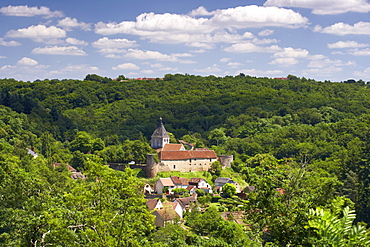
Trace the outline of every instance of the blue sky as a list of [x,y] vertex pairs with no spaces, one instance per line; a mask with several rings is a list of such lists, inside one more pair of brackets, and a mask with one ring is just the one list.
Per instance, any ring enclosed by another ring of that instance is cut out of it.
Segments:
[[366,0],[265,0],[258,1],[194,0],[181,1],[167,0],[107,0],[103,1],[89,0],[30,0],[26,1],[10,0],[1,0],[0,5],[0,78],[14,78],[18,80],[31,81],[38,79],[82,79],[88,74],[96,74],[113,78],[122,75],[130,78],[147,77],[162,77],[166,74],[185,73],[205,76],[210,75],[221,76],[243,74],[260,77],[284,77],[289,74],[319,80],[343,81],[349,79],[370,81],[370,2]]

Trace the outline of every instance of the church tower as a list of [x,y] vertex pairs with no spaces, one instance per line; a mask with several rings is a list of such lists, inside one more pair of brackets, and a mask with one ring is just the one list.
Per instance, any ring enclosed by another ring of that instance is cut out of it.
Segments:
[[162,119],[161,117],[160,120],[156,130],[153,133],[151,137],[151,146],[154,150],[155,149],[163,148],[165,144],[169,143],[170,139],[168,134],[163,124]]

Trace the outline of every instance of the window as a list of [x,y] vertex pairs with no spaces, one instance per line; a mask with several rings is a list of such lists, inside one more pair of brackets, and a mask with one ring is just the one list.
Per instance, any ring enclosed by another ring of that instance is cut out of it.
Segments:
[[173,169],[176,169],[176,165],[173,165]]

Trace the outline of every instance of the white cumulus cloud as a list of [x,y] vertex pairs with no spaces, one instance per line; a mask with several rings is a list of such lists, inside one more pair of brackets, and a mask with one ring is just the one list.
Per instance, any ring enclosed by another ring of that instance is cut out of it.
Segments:
[[22,44],[16,41],[4,41],[4,39],[2,38],[0,38],[0,45],[3,46],[19,46]]
[[77,22],[79,21],[75,18],[66,17],[65,19],[59,20],[57,26],[59,26],[63,28],[68,31],[70,31],[74,28],[78,28],[87,31],[91,30],[91,24],[90,24],[83,22]]
[[308,19],[300,14],[289,9],[285,9],[276,7],[265,7],[253,5],[248,6],[242,6],[234,8],[225,9],[221,10],[217,10],[214,16],[209,20],[212,25],[218,26],[240,28],[253,27],[251,28],[262,27],[269,27],[267,26],[275,27],[298,28],[307,26],[308,22]]
[[[220,9],[210,12],[201,7],[187,15],[174,14],[168,13],[161,14],[149,13],[144,13],[137,16],[136,21],[111,22],[107,23],[99,22],[95,25],[95,33],[104,35],[125,34],[136,35],[155,43],[177,44],[184,43],[189,46],[195,46],[197,44],[207,44],[209,47],[198,47],[202,49],[213,49],[215,43],[236,43],[255,38],[251,32],[244,32],[244,34],[240,34],[236,32],[237,29],[270,27],[280,27],[293,28],[306,27],[309,20],[300,14],[292,10],[275,7],[267,7],[252,5],[226,9]],[[271,30],[266,30],[260,34],[266,36],[273,33]],[[202,14],[203,16],[210,15],[210,17],[195,18],[194,16]],[[276,42],[276,40],[264,40],[261,42]]]
[[65,55],[82,56],[86,56],[87,54],[82,50],[75,46],[61,46],[63,47],[57,46],[48,46],[46,47],[38,47],[32,50],[32,53],[35,54],[55,55]]
[[196,69],[195,71],[202,73],[206,73],[206,74],[219,72],[223,71],[217,66],[219,65],[214,64],[214,65],[201,69]]
[[363,71],[356,71],[355,70],[354,75],[359,77],[362,78],[366,78],[370,80],[370,67],[365,68]]
[[62,12],[58,11],[51,11],[48,7],[42,6],[38,8],[39,7],[30,7],[26,5],[17,6],[13,6],[9,5],[10,6],[0,8],[0,12],[5,15],[10,16],[17,16],[28,17],[39,16],[44,16],[47,18],[58,17],[62,17],[64,16]]
[[191,16],[210,16],[214,14],[216,12],[211,12],[207,11],[205,7],[201,6],[200,7],[196,9],[191,11],[189,14]]
[[299,49],[295,49],[291,47],[286,47],[288,48],[283,48],[281,51],[277,52],[272,56],[275,58],[284,58],[288,57],[293,58],[304,58],[308,56],[309,54],[309,52],[307,50],[298,48]]
[[266,29],[261,31],[257,34],[260,36],[268,36],[273,34],[274,32],[275,31],[270,29]]
[[346,62],[346,63],[340,60],[323,59],[321,60],[314,60],[310,62],[307,66],[310,67],[318,68],[335,67],[346,66],[350,66],[355,65],[355,63],[351,61]]
[[50,71],[49,73],[53,75],[56,74],[63,74],[71,72],[75,72],[83,74],[96,73],[100,72],[100,70],[99,68],[95,66],[91,66],[86,64],[76,64],[74,65],[70,64],[65,67],[58,70]]
[[120,64],[114,67],[111,68],[114,70],[138,70],[141,68],[135,64],[131,63],[122,63],[124,64]]
[[277,58],[275,59],[271,62],[269,64],[277,65],[282,66],[289,66],[297,64],[299,62],[296,58],[292,57],[280,57],[282,58]]
[[207,23],[208,19],[204,18],[200,18],[198,19],[185,15],[172,14],[168,13],[162,14],[156,14],[152,13],[145,13],[138,16],[136,20],[135,28],[139,30],[148,31],[156,31],[177,32],[184,33],[182,32],[191,33],[209,33],[219,28],[218,27],[209,25]]
[[161,52],[155,51],[144,51],[136,49],[129,49],[127,53],[126,53],[124,57],[127,58],[143,60],[150,59],[162,61],[177,61],[177,59],[176,57],[160,53]]
[[353,49],[348,52],[348,54],[356,56],[370,56],[370,49],[368,48],[364,49]]
[[235,44],[225,48],[224,51],[236,53],[240,53],[259,52],[264,52],[268,53],[271,52],[271,53],[280,51],[281,49],[281,48],[275,45],[271,46],[258,46],[252,43],[242,43],[238,44]]
[[355,41],[339,41],[335,43],[330,43],[328,44],[328,48],[333,49],[353,48],[357,48],[368,47],[369,45],[367,44],[359,43]]
[[319,25],[315,26],[314,31],[317,32],[336,35],[340,35],[340,36],[353,34],[358,35],[370,35],[370,22],[361,22],[363,21],[356,23],[352,26],[352,25],[341,22],[332,25],[324,28]]
[[228,62],[230,63],[226,64],[232,68],[236,68],[242,65],[241,63],[235,62]]
[[307,8],[312,9],[312,13],[320,15],[325,15],[340,14],[348,12],[356,12],[365,13],[370,12],[370,3],[366,0],[307,0],[267,0],[264,4],[264,6],[290,7]]
[[220,59],[220,63],[221,62],[225,63],[231,61],[231,58],[228,58],[227,57]]
[[120,23],[111,22],[107,23],[99,22],[95,25],[95,33],[103,35],[108,35],[121,34],[119,33],[126,34],[140,34],[134,29],[135,25],[135,22],[131,21],[124,21]]
[[47,27],[44,25],[40,25],[34,26],[34,25],[27,28],[24,28],[16,30],[9,30],[5,36],[11,38],[22,38],[41,39],[62,38],[66,37],[66,31],[63,30],[54,26]]
[[104,37],[92,43],[93,47],[100,49],[120,48],[131,48],[137,46],[136,41],[132,41],[125,39],[110,39],[106,37]]
[[89,44],[85,41],[81,40],[79,40],[75,38],[68,37],[66,40],[66,43],[73,45],[78,45],[85,46]]
[[38,62],[36,60],[26,57],[24,57],[18,61],[17,64],[17,65],[28,66],[34,66],[38,65]]
[[318,68],[303,70],[302,73],[304,76],[311,76],[309,77],[316,76],[321,76],[328,77],[334,74],[342,71],[343,69],[338,67],[332,66],[328,67],[324,68],[326,69],[320,68]]

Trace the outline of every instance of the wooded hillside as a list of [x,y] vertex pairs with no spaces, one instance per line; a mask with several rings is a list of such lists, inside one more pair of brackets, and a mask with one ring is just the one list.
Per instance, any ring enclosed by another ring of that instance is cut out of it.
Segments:
[[[305,240],[309,209],[322,208],[331,209],[335,203],[346,206],[351,206],[356,210],[357,222],[370,222],[370,90],[364,82],[349,81],[340,83],[315,81],[289,75],[287,80],[251,77],[242,75],[221,77],[168,74],[162,79],[142,81],[134,80],[115,80],[94,75],[88,75],[85,80],[49,80],[26,82],[9,79],[0,79],[0,181],[0,235],[0,242],[26,246],[33,241],[40,242],[56,238],[63,247],[70,237],[77,243],[86,244],[100,239],[105,246],[121,246],[117,237],[141,224],[145,229],[140,233],[128,237],[135,247],[144,239],[141,234],[148,236],[152,228],[146,216],[150,218],[149,211],[141,209],[143,199],[135,194],[135,186],[119,182],[122,177],[135,183],[139,183],[136,176],[129,170],[123,175],[100,167],[107,162],[145,162],[145,154],[152,151],[147,143],[161,116],[167,129],[172,135],[171,142],[182,140],[193,143],[198,147],[206,146],[215,150],[218,154],[234,154],[233,170],[241,175],[247,183],[258,186],[260,191],[243,206],[251,212],[264,209],[264,214],[250,219],[251,225],[261,233],[269,224],[273,242],[283,244],[312,244],[309,239]],[[69,164],[90,174],[88,183],[70,181],[64,166],[55,170],[53,163]],[[130,196],[138,199],[133,202],[138,207],[131,214],[138,214],[138,218],[129,218],[130,225],[123,225],[125,216],[115,217],[112,225],[106,227],[104,219],[97,223],[99,217],[113,217],[116,211],[126,215],[132,208],[127,200]],[[96,202],[91,193],[101,193],[102,197],[107,190],[111,190],[113,205],[108,197]],[[272,193],[278,186],[287,192],[282,202]],[[27,154],[27,149],[33,147],[40,157],[36,159]],[[40,213],[42,220],[31,218],[32,211]],[[102,184],[97,183],[95,177],[107,177]],[[269,216],[273,218],[280,217],[280,221],[265,221]],[[85,229],[86,225],[97,227],[95,231]],[[84,215],[89,206],[93,213]],[[338,196],[348,199],[338,203]],[[22,226],[25,232],[14,233]],[[101,235],[109,236],[102,241]],[[120,194],[123,187],[126,191]]]

